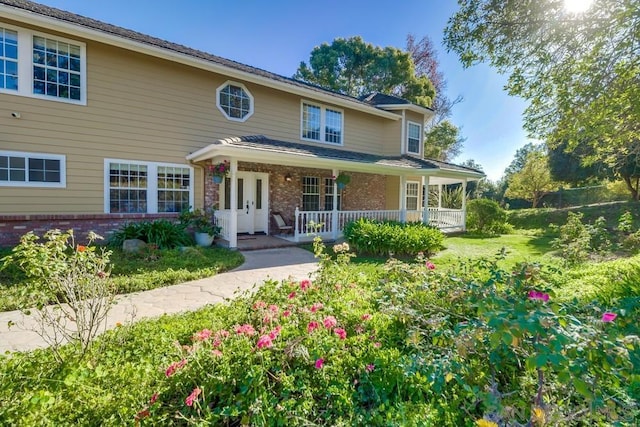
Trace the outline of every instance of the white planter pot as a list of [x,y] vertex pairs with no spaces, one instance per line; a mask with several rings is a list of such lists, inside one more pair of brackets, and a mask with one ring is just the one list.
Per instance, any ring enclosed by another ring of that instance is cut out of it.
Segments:
[[199,246],[204,247],[208,247],[212,245],[215,236],[204,233],[196,232],[195,235],[196,244]]

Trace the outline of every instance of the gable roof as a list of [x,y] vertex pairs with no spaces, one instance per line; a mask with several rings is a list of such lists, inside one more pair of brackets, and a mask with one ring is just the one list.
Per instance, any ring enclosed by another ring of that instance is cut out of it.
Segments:
[[[220,73],[227,71],[235,71],[242,74],[241,78],[251,81],[250,75],[262,79],[256,83],[267,81],[279,84],[279,88],[291,91],[300,90],[309,95],[324,96],[325,101],[365,111],[373,114],[398,121],[397,115],[389,112],[356,98],[322,88],[322,87],[284,76],[192,48],[121,27],[48,6],[25,0],[0,0],[0,4],[12,8],[17,12],[27,12],[22,15],[28,18],[42,17],[73,25],[76,30],[82,29],[91,31],[122,40],[126,42],[139,44],[152,48],[157,48],[177,54],[183,55],[192,60],[199,60],[218,67]],[[87,38],[92,39],[91,34],[82,34]],[[100,40],[106,43],[109,41]]]
[[252,135],[220,139],[186,157],[194,162],[205,160],[215,155],[226,155],[234,152],[243,151],[240,160],[248,154],[261,161],[270,161],[269,155],[283,156],[320,168],[319,160],[344,163],[344,167],[366,170],[375,170],[379,172],[383,167],[390,174],[410,174],[431,175],[437,171],[439,176],[444,172],[449,172],[460,177],[465,176],[471,179],[478,179],[484,177],[483,172],[470,168],[430,159],[423,159],[411,156],[382,156],[322,146],[276,140],[268,138],[263,135]]

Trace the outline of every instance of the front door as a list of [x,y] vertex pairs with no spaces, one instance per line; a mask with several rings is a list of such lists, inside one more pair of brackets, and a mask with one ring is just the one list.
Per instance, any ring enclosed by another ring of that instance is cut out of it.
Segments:
[[267,232],[268,228],[268,174],[264,173],[246,172],[238,172],[236,177],[237,181],[237,229],[238,233],[246,233],[253,234],[257,232]]

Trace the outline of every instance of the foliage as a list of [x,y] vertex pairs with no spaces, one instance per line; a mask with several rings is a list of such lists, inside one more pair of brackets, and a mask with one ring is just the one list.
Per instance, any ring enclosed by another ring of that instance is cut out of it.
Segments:
[[430,186],[429,193],[429,207],[437,207],[439,198],[440,196],[441,207],[451,209],[462,209],[462,199],[463,195],[462,186],[458,185],[445,185],[441,187],[441,193],[439,196],[439,190],[437,186]]
[[517,198],[521,198],[532,202],[532,207],[536,208],[542,196],[554,190],[558,187],[558,183],[552,180],[545,155],[537,151],[533,151],[527,155],[524,166],[521,170],[510,177],[505,195],[506,197]]
[[561,251],[562,257],[568,264],[575,264],[585,261],[588,257],[590,250],[590,244],[591,236],[587,227],[582,222],[583,215],[580,213],[569,212],[566,224],[559,227],[559,237],[553,241],[553,246]]
[[501,234],[508,231],[507,214],[505,210],[501,208],[497,202],[487,199],[474,199],[467,202],[467,230],[483,234]]
[[572,150],[567,152],[568,144],[566,141],[551,145],[548,151],[548,162],[551,175],[554,180],[569,183],[573,185],[590,184],[599,182],[606,178],[613,178],[612,170],[605,163],[601,162],[592,163],[588,165],[584,164],[584,159],[592,154],[587,151],[592,148],[587,145],[579,145]]
[[[604,162],[612,165],[619,164],[619,158],[631,159],[635,157],[636,167],[640,136],[640,111],[636,105],[640,95],[638,41],[640,37],[640,17],[637,13],[638,1],[599,0],[583,13],[575,14],[563,8],[564,2],[552,0],[533,2],[504,2],[493,0],[459,0],[460,10],[450,19],[445,32],[445,45],[456,52],[466,67],[485,60],[502,72],[509,75],[507,89],[510,94],[525,98],[529,103],[524,115],[526,128],[531,135],[549,142],[566,141],[570,150],[581,145],[589,145],[593,154],[586,162]],[[634,198],[638,198],[638,180],[633,187],[631,180],[627,180]]]
[[[153,246],[149,246],[139,254],[124,253],[121,249],[114,249],[110,257],[111,272],[108,278],[118,294],[148,290],[212,276],[239,266],[244,260],[240,252],[216,247],[209,248],[191,247],[184,249],[161,250]],[[50,295],[26,277],[16,262],[5,263],[0,272],[0,311],[5,311],[30,308],[38,304],[46,304],[53,301]]]
[[[21,237],[20,244],[13,249],[13,254],[3,259],[3,264],[15,263],[24,271],[29,280],[53,302],[53,307],[44,307],[40,304],[34,314],[38,323],[36,332],[51,346],[61,361],[61,353],[57,350],[63,343],[77,341],[80,347],[80,357],[86,353],[92,341],[102,327],[114,299],[114,288],[107,278],[109,274],[109,259],[111,251],[97,250],[95,246],[76,245],[73,231],[49,230],[43,237],[43,243],[32,231]],[[89,245],[102,237],[91,232],[88,236]]]
[[412,102],[427,107],[431,106],[435,93],[434,87],[428,77],[423,75],[416,75],[413,61],[408,53],[393,47],[381,48],[366,42],[361,38],[357,36],[346,39],[337,37],[330,45],[325,43],[312,49],[308,65],[302,61],[295,74],[294,78],[354,97],[359,97],[375,92],[399,96]]
[[[638,388],[639,353],[637,290],[630,288],[596,304],[574,300],[571,294],[556,302],[563,289],[549,290],[564,283],[556,273],[535,265],[524,265],[514,271],[499,269],[493,260],[462,262],[448,272],[423,261],[411,265],[392,260],[382,269],[365,271],[349,262],[351,256],[346,246],[337,244],[335,260],[319,251],[321,269],[313,280],[277,283],[270,281],[224,305],[211,306],[197,312],[119,327],[98,338],[85,363],[71,363],[54,369],[49,349],[0,359],[0,425],[64,425],[74,422],[89,425],[162,425],[173,424],[230,425],[470,425],[479,418],[501,420],[501,425],[524,424],[544,414],[549,424],[564,425],[632,424],[639,411],[633,397]],[[539,371],[543,371],[543,401],[539,411],[532,405],[538,394]],[[602,314],[607,311],[618,316],[612,322],[602,322]],[[594,265],[592,271],[610,270],[607,265]]]
[[230,161],[226,160],[224,161],[216,164],[212,164],[208,165],[208,169],[211,174],[215,176],[226,177],[230,172],[231,167],[229,162]]
[[634,221],[633,216],[631,212],[628,210],[621,214],[618,220],[618,230],[623,233],[629,233],[633,231],[634,225]]
[[221,231],[221,227],[215,225],[215,209],[211,209],[209,212],[199,209],[192,210],[186,210],[180,213],[179,221],[182,227],[187,230],[191,230],[200,233],[206,233],[212,236],[218,236]]
[[351,178],[350,176],[343,173],[341,173],[336,177],[334,178],[336,183],[339,184],[346,185],[350,183],[351,182]]
[[462,146],[465,140],[460,134],[460,129],[446,119],[432,126],[426,130],[424,144],[424,157],[444,161],[450,161],[459,155],[462,149]]
[[391,221],[380,222],[363,218],[344,225],[344,237],[357,252],[371,255],[412,256],[422,253],[428,256],[441,249],[444,236],[441,231],[436,228],[419,223],[402,223]]
[[193,244],[193,239],[186,233],[184,225],[175,223],[165,219],[157,219],[159,220],[127,223],[113,233],[109,240],[109,245],[115,247],[122,247],[124,240],[131,239],[140,239],[161,249],[170,249],[182,246],[189,246]]

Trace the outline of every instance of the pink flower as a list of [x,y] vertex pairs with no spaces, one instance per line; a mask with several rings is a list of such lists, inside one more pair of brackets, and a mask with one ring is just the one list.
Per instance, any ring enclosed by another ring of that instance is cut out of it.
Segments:
[[258,339],[257,344],[258,349],[272,347],[273,343],[272,342],[272,338],[268,335],[263,335]]
[[288,299],[292,299],[296,297],[296,292],[295,291],[291,292],[288,296]]
[[152,405],[156,402],[159,396],[159,394],[158,393],[154,393],[151,398],[149,404]]
[[369,373],[373,372],[375,369],[375,365],[373,364],[368,364],[365,369]]
[[212,331],[211,331],[207,329],[203,329],[195,334],[193,339],[197,341],[203,341],[207,339],[212,336]]
[[313,314],[324,307],[322,303],[318,302],[312,305],[311,309],[310,309]]
[[549,299],[549,295],[545,293],[537,291],[528,291],[528,295],[529,299],[547,302]]
[[319,323],[315,321],[310,321],[307,328],[308,333],[312,333],[314,331],[319,328]]
[[201,389],[197,386],[192,392],[185,400],[185,404],[190,407],[194,405],[193,404],[201,393]]
[[335,327],[334,332],[341,340],[345,340],[347,335],[345,330],[341,328],[336,328]]
[[612,322],[616,319],[617,315],[616,313],[610,312],[604,312],[602,316],[602,322],[608,323]]
[[366,321],[371,319],[372,318],[371,314],[364,314],[361,316],[361,320]]
[[300,282],[300,288],[304,291],[310,288],[312,284],[312,283],[309,279],[305,279]]
[[430,270],[435,270],[436,268],[435,264],[427,260],[425,263],[426,268]]
[[182,361],[172,363],[166,370],[165,373],[166,377],[170,377],[172,375],[179,369],[183,367],[187,364],[187,360],[185,359],[180,360]]
[[269,310],[274,313],[278,313],[279,309],[279,307],[277,305],[273,304],[269,306]]
[[323,323],[325,327],[325,328],[330,329],[337,325],[337,321],[334,316],[329,316],[324,319]]
[[221,330],[216,333],[216,337],[222,338],[226,338],[230,336],[230,335],[229,331],[225,330]]
[[266,307],[267,306],[265,302],[263,301],[257,301],[253,306],[254,309],[261,309]]
[[336,290],[340,291],[342,289],[342,285],[340,284],[336,284],[335,287]]
[[375,348],[380,348],[382,346],[381,342],[375,342],[374,345]]
[[245,325],[237,326],[236,329],[236,333],[239,335],[253,336],[255,333],[255,329],[249,324],[243,324]]
[[315,363],[315,368],[318,369],[322,369],[324,363],[324,359],[322,358],[318,358]]
[[223,354],[220,350],[216,349],[214,349],[213,351],[212,349],[212,354],[217,357],[222,357],[223,355]]
[[279,335],[282,329],[282,328],[279,324],[276,328],[269,332],[269,337],[273,340],[275,340]]
[[355,332],[359,334],[363,333],[365,329],[364,328],[363,326],[359,325],[358,324],[355,328]]
[[264,316],[262,321],[264,322],[262,323],[271,323],[272,321],[272,315],[270,314],[268,314]]
[[283,310],[282,317],[289,317],[291,315],[291,311],[289,310],[285,310],[284,312]]

